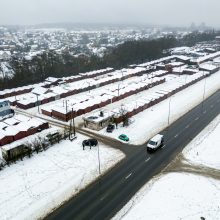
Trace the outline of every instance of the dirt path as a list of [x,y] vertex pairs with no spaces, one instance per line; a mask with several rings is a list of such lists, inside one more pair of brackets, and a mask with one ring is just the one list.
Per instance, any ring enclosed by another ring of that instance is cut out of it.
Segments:
[[173,172],[184,173],[188,173],[198,175],[215,179],[220,180],[220,170],[199,164],[195,164],[187,159],[186,159],[182,153],[181,152],[171,164],[167,166],[163,172],[163,174],[165,174]]

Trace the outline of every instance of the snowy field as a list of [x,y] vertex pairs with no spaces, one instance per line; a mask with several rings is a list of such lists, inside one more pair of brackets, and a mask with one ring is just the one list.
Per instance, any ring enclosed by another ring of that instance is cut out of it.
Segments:
[[[203,98],[203,92],[205,86],[205,99],[220,89],[220,71],[203,80],[202,80],[178,93],[165,100],[138,114],[132,118],[132,124],[128,127],[123,127],[119,124],[119,128],[114,130],[113,133],[107,133],[105,128],[99,132],[104,135],[112,137],[117,139],[120,134],[127,134],[130,139],[130,144],[134,144],[138,145],[144,143],[153,136],[168,126],[168,121],[169,103],[170,101],[170,123],[175,121],[189,111],[198,104],[202,102]],[[136,96],[137,98],[148,94],[151,92],[150,90]],[[160,85],[156,88],[155,86],[154,90],[158,89],[158,87],[162,87],[164,85]],[[133,99],[135,101],[135,96],[129,99],[128,102]],[[185,76],[179,80],[185,80]]]
[[[220,172],[219,155],[220,151],[219,146],[220,136],[220,115],[211,123],[187,146],[183,152],[184,161],[179,161],[179,164],[188,165],[188,171],[181,170],[181,165],[174,164],[174,172],[167,170],[167,174],[157,176],[143,187],[127,204],[113,219],[116,220],[120,219],[127,220],[143,220],[147,219],[154,220],[194,220],[198,219],[199,220],[203,217],[208,220],[220,220],[220,208],[219,204],[220,198]],[[195,173],[191,172],[190,167],[194,169]],[[183,172],[178,172],[178,170]]]
[[[25,159],[3,169],[0,173],[0,220],[12,220],[37,219],[45,215],[52,210],[77,193],[87,185],[96,179],[99,175],[98,150],[98,146],[91,149],[87,148],[83,151],[81,143],[86,137],[78,134],[77,139],[72,142],[66,140],[53,146],[46,151],[36,154],[30,159]],[[112,167],[118,162],[124,158],[124,154],[118,150],[99,144],[100,157],[101,173],[105,172]]]

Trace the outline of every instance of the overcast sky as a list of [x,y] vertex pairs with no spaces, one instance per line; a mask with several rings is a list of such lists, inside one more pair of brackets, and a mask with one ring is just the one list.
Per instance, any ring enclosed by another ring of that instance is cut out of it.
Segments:
[[197,24],[204,22],[208,25],[220,27],[220,0],[0,0],[0,24],[35,24],[44,23],[67,22],[79,22],[86,23],[90,22],[94,23],[98,22],[105,23],[134,23],[159,24],[175,26],[189,26],[193,21]]

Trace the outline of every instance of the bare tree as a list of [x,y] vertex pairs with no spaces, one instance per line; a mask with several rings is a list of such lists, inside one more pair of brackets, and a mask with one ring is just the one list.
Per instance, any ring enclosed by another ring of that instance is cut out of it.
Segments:
[[123,127],[130,125],[129,124],[129,118],[128,113],[124,106],[125,105],[121,105],[120,111],[119,112],[120,116],[122,119]]

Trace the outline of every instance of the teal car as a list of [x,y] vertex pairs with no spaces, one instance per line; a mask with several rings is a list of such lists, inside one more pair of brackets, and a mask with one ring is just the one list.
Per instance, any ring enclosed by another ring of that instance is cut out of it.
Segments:
[[121,140],[128,142],[129,140],[128,136],[124,134],[121,134],[118,138]]

